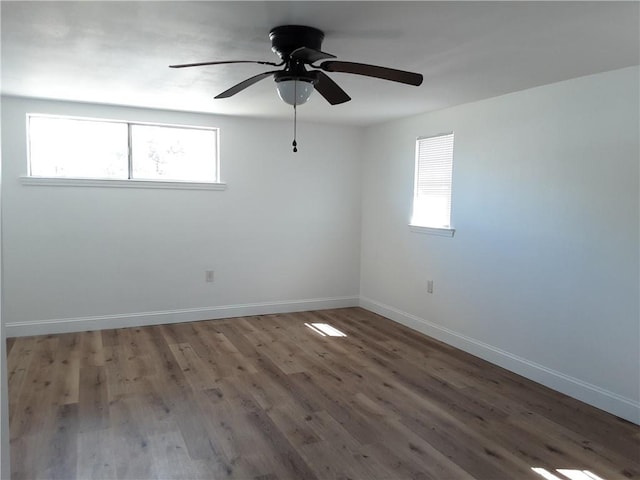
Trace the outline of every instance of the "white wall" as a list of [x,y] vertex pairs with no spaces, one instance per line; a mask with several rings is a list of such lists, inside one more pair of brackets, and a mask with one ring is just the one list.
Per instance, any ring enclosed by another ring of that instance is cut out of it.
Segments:
[[[0,304],[0,479],[6,479],[10,478],[10,454],[9,450],[10,446],[9,423],[8,400],[8,380],[6,342],[6,336],[5,327]],[[0,223],[0,291],[1,293],[2,267],[2,261],[1,254],[2,250],[1,235],[1,220]],[[3,295],[0,293],[0,300]]]
[[[291,153],[292,123],[195,114],[43,101],[8,97],[2,99],[4,300],[3,315],[10,335],[195,319],[356,304],[359,287],[360,199],[359,129],[302,123],[298,125],[299,153]],[[216,126],[221,128],[221,171],[228,190],[216,191],[24,186],[18,181],[27,171],[25,116],[28,112],[72,115],[142,121]],[[216,271],[214,284],[204,283],[207,268]]]
[[[371,127],[365,131],[366,150],[363,162],[363,191],[361,301],[362,305],[529,377],[629,419],[640,422],[639,239],[639,69],[635,67],[572,80]],[[453,217],[454,239],[409,232],[407,225],[411,214],[415,137],[455,131]],[[434,294],[427,294],[428,279],[434,280]]]

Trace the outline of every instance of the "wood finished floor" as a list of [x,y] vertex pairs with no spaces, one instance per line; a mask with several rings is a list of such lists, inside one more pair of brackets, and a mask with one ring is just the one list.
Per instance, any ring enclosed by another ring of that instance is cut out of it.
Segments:
[[[92,478],[159,479],[390,479],[543,479],[530,468],[542,468],[560,478],[581,478],[564,476],[556,469],[571,469],[573,475],[586,470],[604,479],[640,478],[640,428],[487,363],[364,310],[355,308],[12,339],[8,343],[12,479],[88,479]],[[321,337],[304,323],[327,323],[346,333],[346,337]]]

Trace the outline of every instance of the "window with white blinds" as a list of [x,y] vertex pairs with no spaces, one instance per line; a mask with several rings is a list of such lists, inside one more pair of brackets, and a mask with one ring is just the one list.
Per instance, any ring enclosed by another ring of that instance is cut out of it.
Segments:
[[411,222],[412,226],[447,229],[451,229],[451,204],[454,133],[449,133],[430,137],[418,138],[416,142],[416,162],[413,213]]

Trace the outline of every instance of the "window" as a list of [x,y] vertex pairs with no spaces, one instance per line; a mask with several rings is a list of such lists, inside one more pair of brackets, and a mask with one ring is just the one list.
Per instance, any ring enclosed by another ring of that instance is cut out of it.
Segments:
[[28,115],[29,162],[29,177],[38,177],[107,180],[142,180],[153,181],[215,183],[219,182],[218,143],[218,130],[214,128],[162,125],[38,115]]
[[128,155],[127,124],[123,123],[90,121],[66,118],[40,117],[30,116],[29,121],[29,164],[31,176],[56,177],[105,178],[128,179]]
[[411,225],[427,233],[454,234],[451,225],[451,204],[452,182],[453,152],[454,134],[449,133],[430,137],[418,138],[416,142],[415,179],[413,210]]

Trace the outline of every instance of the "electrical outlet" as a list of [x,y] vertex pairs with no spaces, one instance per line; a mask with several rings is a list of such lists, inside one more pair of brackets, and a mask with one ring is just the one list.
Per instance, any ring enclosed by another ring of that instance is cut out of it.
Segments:
[[209,270],[205,271],[205,280],[207,283],[211,283],[214,282],[214,271],[212,270]]
[[433,280],[428,280],[427,285],[427,291],[429,294],[433,294],[433,284],[434,284]]

